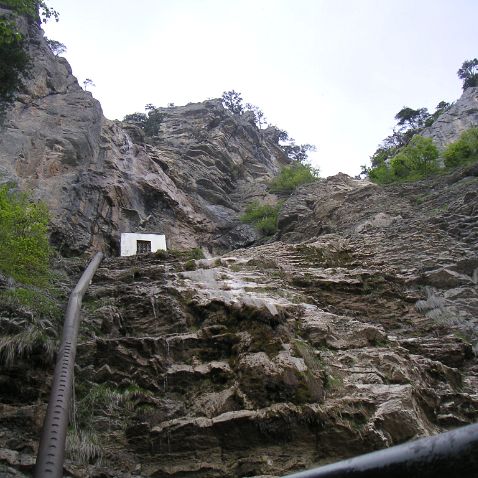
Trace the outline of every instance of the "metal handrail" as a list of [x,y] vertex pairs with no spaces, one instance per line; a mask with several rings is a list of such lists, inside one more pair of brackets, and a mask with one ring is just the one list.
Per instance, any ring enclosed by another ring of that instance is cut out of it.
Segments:
[[72,393],[75,360],[82,299],[103,257],[103,253],[98,252],[88,266],[70,296],[66,312],[61,343],[54,374],[53,383],[40,442],[34,474],[34,478],[63,478],[63,467],[66,435],[69,418],[69,410]]
[[416,478],[474,478],[478,477],[478,424],[473,424],[433,436],[424,438],[328,465],[310,470],[289,475],[283,478]]

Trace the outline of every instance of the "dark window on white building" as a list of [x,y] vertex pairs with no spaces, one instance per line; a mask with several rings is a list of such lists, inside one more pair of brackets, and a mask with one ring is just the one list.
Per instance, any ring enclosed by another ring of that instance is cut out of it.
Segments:
[[151,251],[151,241],[137,240],[137,254],[150,253]]

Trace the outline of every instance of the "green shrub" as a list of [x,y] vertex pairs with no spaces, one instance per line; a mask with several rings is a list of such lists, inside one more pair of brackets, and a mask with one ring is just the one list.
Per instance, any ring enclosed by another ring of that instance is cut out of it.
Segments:
[[405,147],[395,156],[391,159],[390,164],[392,171],[397,178],[414,179],[419,179],[427,176],[437,171],[438,167],[437,160],[439,153],[437,148],[433,143],[432,139],[417,135],[412,138],[409,144]]
[[204,253],[202,249],[198,247],[194,248],[193,248],[188,251],[187,251],[189,259],[195,259],[197,260],[205,258]]
[[448,145],[443,153],[445,166],[450,168],[469,163],[478,160],[478,128],[476,127],[463,132],[458,140]]
[[40,356],[43,363],[50,363],[53,359],[57,343],[58,322],[62,312],[56,301],[58,291],[54,291],[49,265],[51,251],[48,240],[48,212],[44,204],[31,201],[26,194],[15,191],[11,185],[6,184],[0,187],[0,273],[16,280],[16,285],[0,291],[0,308],[3,312],[2,316],[6,321],[0,328],[0,362],[10,365],[21,359],[26,359],[33,355]]
[[204,259],[205,257],[203,250],[199,247],[183,250],[172,249],[166,250],[159,250],[155,253],[158,258],[165,259],[170,259],[175,258],[186,261],[194,259],[195,260]]
[[274,235],[277,230],[277,214],[274,215],[268,216],[267,216],[255,223],[255,227],[262,233],[267,236]]
[[426,138],[416,134],[409,143],[387,162],[383,161],[379,162],[377,166],[368,170],[368,174],[371,180],[377,183],[382,184],[402,181],[403,180],[416,180],[421,179],[437,172],[438,168],[437,160],[439,153],[431,138]]
[[59,306],[49,295],[48,291],[18,287],[10,289],[0,290],[0,305],[4,311],[7,309],[12,310],[25,309],[34,319],[38,319],[42,318],[50,320],[58,320],[61,316],[62,312]]
[[14,334],[0,336],[0,363],[10,366],[18,362],[18,359],[30,357],[34,350],[41,352],[42,361],[47,364],[52,363],[57,344],[56,337],[52,335],[53,327],[43,321],[35,321],[19,332]]
[[192,271],[197,269],[196,262],[194,259],[189,259],[191,260],[186,261],[184,265],[184,269],[187,271]]
[[391,169],[384,161],[376,167],[371,168],[366,171],[371,181],[372,181],[378,184],[386,184],[394,181],[394,177]]
[[272,235],[277,231],[277,221],[278,215],[281,205],[280,203],[274,205],[266,204],[262,204],[257,201],[255,201],[247,206],[245,212],[240,218],[242,222],[246,223],[253,224],[258,231],[267,236]]
[[48,227],[49,215],[46,206],[41,202],[36,203],[31,201],[26,194],[14,191],[11,185],[0,186],[0,272],[25,284],[41,286],[47,284],[49,277],[49,263],[51,252],[48,239]]
[[97,426],[98,418],[103,417],[107,417],[110,423],[125,423],[134,413],[134,411],[138,405],[148,399],[152,395],[150,391],[138,386],[133,382],[127,387],[118,387],[104,383],[100,384],[83,382],[80,382],[75,385],[76,391],[76,402],[75,415],[73,423],[75,429],[71,431],[76,433],[80,428],[83,433],[94,433],[104,431],[102,428]]
[[51,291],[34,288],[15,287],[10,289],[0,290],[0,309],[2,313],[0,320],[0,363],[10,366],[20,359],[29,359],[34,354],[40,357],[43,364],[50,364],[53,360],[57,345],[59,319],[61,318],[62,310],[52,297]]
[[281,173],[270,182],[270,189],[272,192],[283,193],[291,193],[296,188],[301,185],[315,181],[319,178],[319,170],[314,168],[311,165],[302,163],[295,161],[281,169]]

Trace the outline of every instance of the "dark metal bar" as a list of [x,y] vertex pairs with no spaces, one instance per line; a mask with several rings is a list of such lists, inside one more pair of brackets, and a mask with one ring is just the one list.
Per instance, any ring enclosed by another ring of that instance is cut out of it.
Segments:
[[424,478],[478,478],[478,423],[456,429],[452,431],[421,439],[378,451],[310,470],[289,475],[283,478]]
[[69,410],[73,384],[73,376],[75,361],[78,332],[80,321],[80,312],[82,299],[103,257],[102,253],[98,252],[85,271],[70,296],[65,316],[62,339],[55,369],[53,383],[39,447],[34,474],[34,478],[62,478],[66,435],[69,418]]

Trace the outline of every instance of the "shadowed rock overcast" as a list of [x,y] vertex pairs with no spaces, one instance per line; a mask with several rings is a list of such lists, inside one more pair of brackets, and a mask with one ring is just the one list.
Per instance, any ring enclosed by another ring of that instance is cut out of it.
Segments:
[[450,102],[459,97],[462,86],[455,74],[464,60],[476,56],[478,4],[474,0],[378,1],[264,0],[260,1],[180,0],[175,2],[143,0],[134,6],[127,0],[97,2],[90,0],[79,2],[57,0],[52,4],[62,15],[59,23],[50,22],[46,27],[47,36],[67,44],[66,55],[81,83],[86,78],[91,78],[97,86],[90,89],[103,106],[106,117],[119,120],[126,114],[142,110],[147,103],[163,106],[170,102],[180,105],[218,97],[226,90],[234,89],[241,92],[246,100],[262,108],[270,122],[286,130],[300,143],[314,143],[319,150],[309,156],[325,177],[340,171],[355,176],[382,139],[390,133],[394,124],[393,117],[404,106],[434,108],[442,100]]
[[[230,37],[232,45],[263,38],[231,32],[229,23],[216,22],[217,34],[204,22],[200,30],[211,43],[176,70],[161,59],[178,45],[197,50],[202,35],[185,45],[186,32],[208,14],[187,10],[196,20],[173,22],[175,10],[160,9],[168,37],[143,49],[150,65],[158,66],[150,96],[142,82],[151,76],[140,72],[142,52],[125,33],[121,60],[103,51],[101,60],[112,72],[118,61],[122,71],[104,82],[111,89],[126,75],[114,104],[129,113],[152,101],[159,107],[117,122],[104,117],[101,103],[79,85],[67,60],[55,55],[33,15],[15,19],[32,65],[3,111],[0,139],[0,477],[21,478],[32,476],[67,298],[92,254],[100,249],[106,255],[83,301],[75,370],[74,401],[66,445],[65,475],[81,478],[272,478],[477,422],[478,411],[478,70],[469,74],[467,88],[436,116],[399,132],[400,150],[393,145],[364,180],[340,174],[321,180],[300,160],[300,147],[285,143],[282,130],[260,125],[253,111],[238,111],[234,103],[211,98],[181,106],[158,106],[189,101],[166,96],[174,80],[183,88],[200,82],[216,64],[228,71],[235,59],[220,50]],[[119,258],[121,232],[164,233],[168,249]],[[296,107],[318,132],[319,139],[297,136],[293,126],[276,119],[300,140],[320,143],[328,119],[316,104],[301,102]],[[85,21],[80,37],[91,57],[90,72],[98,72],[93,45],[104,46]],[[118,31],[129,32],[118,3],[108,16],[96,9],[95,22],[111,22]],[[478,475],[474,455],[446,477],[462,478]],[[273,41],[263,59],[284,57],[282,71],[288,71],[293,57],[285,51],[275,52]],[[351,116],[344,111],[336,149],[344,149]],[[129,105],[128,91],[145,93],[141,106]],[[368,79],[351,74],[345,83],[365,88]],[[276,98],[277,111],[286,108],[284,119],[297,118],[281,102],[285,96]],[[239,84],[247,100],[269,108]],[[154,23],[156,9],[143,10],[143,17]],[[233,19],[241,25],[243,13],[230,10]],[[2,2],[0,20],[12,13]],[[245,67],[239,59],[235,64],[238,76]],[[100,86],[102,77],[89,75]],[[176,27],[168,31],[166,18]]]

